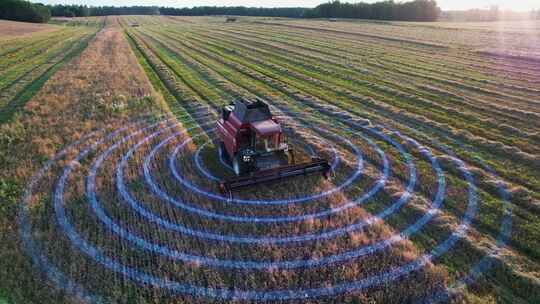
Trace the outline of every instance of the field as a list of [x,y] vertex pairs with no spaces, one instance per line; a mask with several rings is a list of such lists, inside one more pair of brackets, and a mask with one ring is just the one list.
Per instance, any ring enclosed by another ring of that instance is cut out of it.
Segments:
[[[0,135],[0,186],[2,243],[9,245],[0,250],[0,298],[10,303],[229,303],[281,302],[288,303],[540,303],[540,90],[539,23],[410,23],[242,18],[234,24],[215,17],[126,16],[100,19],[55,20],[56,30],[32,32],[22,38],[0,40],[0,85],[11,75],[4,85]],[[334,175],[328,180],[314,175],[237,192],[232,200],[220,194],[217,181],[230,174],[216,155],[214,125],[220,107],[240,97],[266,99],[285,127],[289,142],[303,159],[316,154],[331,160]],[[84,43],[82,54],[62,57],[60,49]],[[52,60],[65,63],[46,76],[31,69],[47,71]],[[45,58],[51,46],[59,53]],[[42,80],[32,91],[26,86]]]
[[6,20],[0,20],[0,30],[1,28],[0,36],[4,39],[9,37],[26,36],[24,35],[30,36],[38,32],[44,32],[53,31],[57,29],[56,27],[47,24],[25,23],[18,22]]
[[95,23],[88,26],[69,26],[61,27],[50,25],[43,25],[6,21],[0,20],[0,122],[5,122],[38,91],[48,78],[56,72],[64,63],[77,56],[84,50],[88,42],[97,31],[99,24]]

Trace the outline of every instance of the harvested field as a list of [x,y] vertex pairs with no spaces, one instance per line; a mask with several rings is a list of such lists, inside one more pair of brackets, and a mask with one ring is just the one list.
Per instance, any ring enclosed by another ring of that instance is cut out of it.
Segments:
[[[0,174],[3,196],[11,200],[2,217],[5,242],[13,249],[1,251],[2,275],[0,293],[15,303],[39,302],[184,303],[420,303],[454,302],[477,303],[537,303],[540,299],[540,67],[534,58],[486,53],[507,30],[462,25],[458,31],[445,24],[335,22],[258,18],[242,18],[234,24],[217,17],[126,16],[110,18],[80,57],[60,69],[12,121],[4,124],[0,134],[7,144],[0,159],[11,174]],[[312,176],[246,189],[229,198],[219,192],[218,181],[232,174],[216,153],[214,128],[220,107],[240,97],[266,99],[301,158],[322,155],[333,165],[332,179]],[[520,34],[531,38],[507,36],[522,42],[521,51],[537,47],[536,32],[527,27]],[[25,151],[18,156],[8,151]]]
[[[52,77],[48,79],[41,90],[25,105],[24,110],[10,121],[0,126],[0,164],[2,168],[0,175],[0,196],[3,203],[0,212],[1,216],[0,235],[3,246],[0,252],[0,299],[5,296],[7,303],[68,303],[79,297],[56,287],[63,286],[72,291],[78,290],[68,285],[70,273],[61,274],[54,262],[50,262],[40,249],[41,245],[30,239],[40,233],[29,229],[36,223],[26,226],[22,217],[17,218],[23,189],[19,186],[27,183],[32,175],[63,146],[81,139],[97,129],[118,128],[140,112],[150,113],[163,111],[159,106],[162,99],[154,91],[142,68],[138,65],[136,57],[132,54],[121,30],[114,21],[109,19],[107,26],[98,32],[81,55],[68,61]],[[44,224],[47,220],[43,216],[48,207],[43,210],[39,203],[30,207],[32,219]],[[56,238],[52,233],[45,238]]]
[[[21,28],[20,33],[25,31],[26,35],[19,35],[15,38],[3,40],[0,36],[0,123],[10,120],[15,113],[22,108],[29,99],[36,94],[48,78],[52,76],[63,64],[77,56],[84,50],[88,42],[103,25],[104,19],[100,23],[89,26],[75,26],[64,27],[48,25],[38,25],[22,23],[9,23],[6,33],[12,27]],[[53,29],[34,32],[35,26],[45,27]]]
[[501,54],[519,53],[528,58],[540,59],[538,48],[540,44],[540,38],[538,34],[540,26],[537,20],[510,22],[506,21],[490,22],[467,22],[461,23],[453,22],[436,22],[424,24],[405,22],[390,22],[342,21],[338,22],[316,21],[307,22],[302,20],[288,19],[259,21],[255,18],[252,22],[258,22],[265,24],[281,25],[291,28],[315,29],[321,31],[339,33],[343,35],[372,37],[384,40],[444,48],[473,50],[478,49],[495,50]]
[[46,24],[41,24],[21,22],[5,20],[0,20],[0,38],[1,40],[31,35],[37,32],[49,32],[54,31],[60,28]]

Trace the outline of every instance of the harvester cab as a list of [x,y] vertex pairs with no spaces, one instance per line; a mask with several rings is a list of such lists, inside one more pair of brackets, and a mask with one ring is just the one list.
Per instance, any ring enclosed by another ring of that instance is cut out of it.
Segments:
[[315,173],[321,173],[327,178],[331,168],[326,159],[314,158],[309,162],[296,164],[293,149],[287,144],[285,135],[278,120],[273,117],[267,104],[259,99],[253,101],[241,99],[222,108],[221,117],[217,123],[219,157],[228,162],[236,177],[222,181],[221,186],[222,191],[231,193],[233,190],[257,184],[275,181],[290,177]]

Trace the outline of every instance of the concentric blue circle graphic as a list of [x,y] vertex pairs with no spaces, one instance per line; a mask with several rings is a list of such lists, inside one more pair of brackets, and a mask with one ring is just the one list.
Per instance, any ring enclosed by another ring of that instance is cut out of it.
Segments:
[[[47,192],[38,185],[49,182],[53,187],[50,203],[58,230],[74,250],[103,269],[114,273],[135,283],[176,293],[221,300],[273,301],[278,300],[298,300],[339,295],[363,291],[372,287],[391,284],[422,269],[453,249],[459,240],[466,236],[478,211],[479,197],[475,179],[467,164],[444,145],[434,140],[426,146],[401,132],[380,125],[374,126],[359,123],[351,116],[333,113],[339,123],[311,128],[306,118],[294,113],[281,114],[285,118],[295,115],[295,122],[283,120],[286,130],[308,130],[304,136],[294,136],[295,146],[302,146],[307,156],[322,154],[329,157],[336,177],[316,191],[308,190],[284,198],[262,189],[256,199],[243,197],[241,193],[231,199],[219,193],[217,182],[231,172],[226,161],[214,152],[213,111],[202,107],[178,114],[175,118],[141,119],[116,130],[97,130],[65,148],[43,166],[28,184],[19,215],[20,232],[26,252],[53,283],[85,302],[103,302],[102,295],[92,293],[64,273],[41,249],[44,245],[34,236],[29,207],[34,196]],[[148,270],[125,264],[80,231],[69,211],[70,187],[81,181],[88,214],[102,229],[126,246],[151,256],[212,269],[248,272],[286,270],[292,272],[320,268],[331,269],[341,264],[377,254],[413,237],[435,220],[441,214],[448,196],[447,174],[439,162],[441,156],[450,161],[462,181],[467,195],[466,206],[459,223],[444,239],[409,261],[364,277],[330,285],[320,282],[319,286],[278,289],[243,289],[207,286],[201,283],[160,276]],[[316,257],[225,257],[196,252],[154,239],[110,212],[111,199],[118,208],[134,215],[139,225],[173,234],[183,238],[216,246],[223,244],[253,248],[272,245],[287,248],[329,241],[368,229],[395,216],[408,207],[422,182],[418,174],[417,161],[429,166],[435,185],[427,207],[423,214],[387,237]],[[426,298],[424,302],[445,302],[491,267],[491,259],[505,243],[511,229],[511,212],[508,206],[509,194],[502,180],[497,186],[505,212],[496,246],[464,276],[446,288]],[[341,226],[286,233],[238,233],[232,230],[214,228],[230,225],[249,225],[262,228],[280,225],[286,228],[316,220],[326,220],[345,215],[351,210],[374,204],[385,197],[380,208],[364,217],[353,219]],[[384,188],[401,180],[403,191],[390,198],[382,194]],[[345,193],[346,200],[334,206],[317,203],[338,193]],[[214,223],[210,228],[183,222],[183,217]],[[165,216],[155,207],[161,205],[183,216]],[[180,122],[191,119],[199,121],[196,127],[183,127]],[[405,176],[391,176],[395,165],[402,166]],[[482,164],[493,179],[499,179],[488,165]],[[275,211],[294,206],[295,214]],[[367,178],[367,167],[376,173]],[[407,130],[407,134],[415,134],[415,130]]]

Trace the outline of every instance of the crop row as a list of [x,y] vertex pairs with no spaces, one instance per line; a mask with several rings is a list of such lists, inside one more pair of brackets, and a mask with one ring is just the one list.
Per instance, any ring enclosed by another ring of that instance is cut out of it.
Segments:
[[5,122],[38,91],[47,79],[66,62],[82,52],[85,48],[87,44],[94,35],[98,29],[97,27],[75,27],[63,29],[49,33],[46,38],[41,36],[37,39],[29,38],[25,45],[18,39],[15,41],[8,41],[7,44],[13,43],[14,45],[0,57],[0,80],[0,122]]
[[[418,111],[424,111],[428,117],[432,115],[424,109],[417,106],[415,110],[410,113],[404,113],[404,111],[399,109],[382,110],[388,118],[389,114],[394,120],[397,115],[406,117],[403,121],[413,127],[424,127],[424,125],[428,125],[432,129],[437,127],[437,133],[433,134],[439,137],[441,132],[443,136],[449,136],[454,139],[456,138],[475,146],[485,147],[486,158],[491,158],[496,155],[500,159],[507,159],[509,154],[511,158],[522,159],[522,164],[516,164],[516,173],[529,175],[531,172],[524,172],[526,168],[522,166],[525,164],[536,163],[534,156],[521,152],[513,146],[505,146],[504,142],[508,142],[507,135],[515,129],[506,126],[506,130],[502,130],[503,135],[498,137],[503,142],[502,144],[496,140],[494,141],[469,133],[472,125],[467,123],[467,119],[463,119],[461,124],[459,124],[457,129],[435,120],[426,119],[426,117],[419,117],[418,115],[412,114]],[[390,106],[385,102],[383,103],[377,102],[381,95],[374,95],[376,99],[370,98],[365,98],[361,95],[355,98],[365,105],[372,105],[379,107],[387,108]],[[535,149],[534,145],[530,145],[530,141],[536,141],[537,134],[528,135],[527,133],[521,133],[530,138],[523,139],[517,138],[513,142],[524,146],[524,149]],[[484,121],[479,121],[475,130],[482,133],[479,135],[485,135],[487,131],[485,129],[493,130],[493,124],[496,122],[492,122],[492,127],[486,126]],[[287,71],[276,76],[277,81],[283,82],[285,79],[290,78],[289,72]],[[398,103],[405,104],[402,100],[402,95],[400,95],[391,99],[384,99],[384,101],[390,100],[393,103]],[[440,115],[448,121],[455,123],[460,121],[452,117],[445,117],[444,111]],[[221,49],[222,54],[228,58],[234,57],[236,55],[230,53],[225,50]],[[334,96],[326,98],[330,103],[340,101],[339,97]],[[522,180],[514,178],[514,182],[524,182],[535,181],[535,178]],[[408,108],[415,107],[415,103],[408,102],[407,104]],[[367,91],[362,87],[358,88],[363,95]],[[421,120],[416,119],[416,123],[412,125],[408,121],[414,121],[415,117]],[[345,103],[351,98],[350,95],[346,95]],[[355,112],[359,115],[368,115],[364,112]],[[427,129],[422,129],[427,133],[431,133],[431,131]],[[328,95],[326,89],[322,94]],[[310,94],[315,96],[313,89]],[[242,61],[241,57],[235,60]],[[491,137],[495,135],[490,133],[489,136]],[[340,86],[337,90],[343,90]],[[497,154],[493,155],[493,152],[498,152]],[[509,175],[513,172],[509,170]],[[305,81],[302,85],[306,85]],[[258,65],[257,68],[261,69]],[[171,39],[169,34],[169,39]]]
[[[334,95],[342,92],[335,87],[348,82],[336,83],[333,77],[324,78],[324,72],[334,71],[331,65],[314,64],[314,69],[309,70],[302,61],[290,59],[298,55],[294,53],[288,58],[279,55],[287,52],[278,50],[272,55],[263,46],[257,55],[257,47],[262,46],[243,37],[231,35],[226,40],[213,32],[219,32],[218,28],[204,29],[192,27],[176,29],[167,22],[167,27],[130,30],[131,36],[141,44],[145,44],[146,48],[144,53],[147,58],[155,56],[155,65],[163,64],[169,72],[175,74],[194,95],[198,103],[214,105],[230,101],[222,99],[234,95],[253,96],[260,96],[273,101],[279,107],[293,109],[297,111],[308,111],[314,118],[322,115],[316,111],[305,109],[315,105],[334,104],[375,121],[385,121],[378,116],[385,111],[390,114],[401,115],[403,111],[385,105],[378,100],[373,106],[379,106],[381,112],[363,111],[356,112],[359,105],[366,106],[365,99],[355,105],[341,95]],[[491,233],[496,230],[497,220],[486,215],[480,221],[477,228],[483,233]],[[529,237],[520,238],[518,234],[514,243],[528,254],[537,255],[529,250],[535,246]],[[500,211],[496,201],[485,194],[484,214],[496,214]],[[535,234],[532,227],[527,228],[524,221],[518,221],[518,231]],[[429,243],[432,237],[427,231],[415,244]],[[535,216],[523,210],[516,211],[529,220],[534,221]],[[407,216],[402,216],[400,220],[391,223],[399,229],[399,222],[406,222]],[[419,129],[424,130],[422,124],[430,125],[434,122],[424,120],[419,122]],[[453,267],[455,262],[450,259],[444,262]],[[465,252],[474,252],[472,243]],[[411,121],[410,117],[405,116],[404,122]],[[313,58],[310,53],[306,53],[306,58]],[[460,262],[468,259],[465,257],[458,258]],[[449,213],[460,212],[450,208]],[[355,81],[362,78],[354,76]]]

